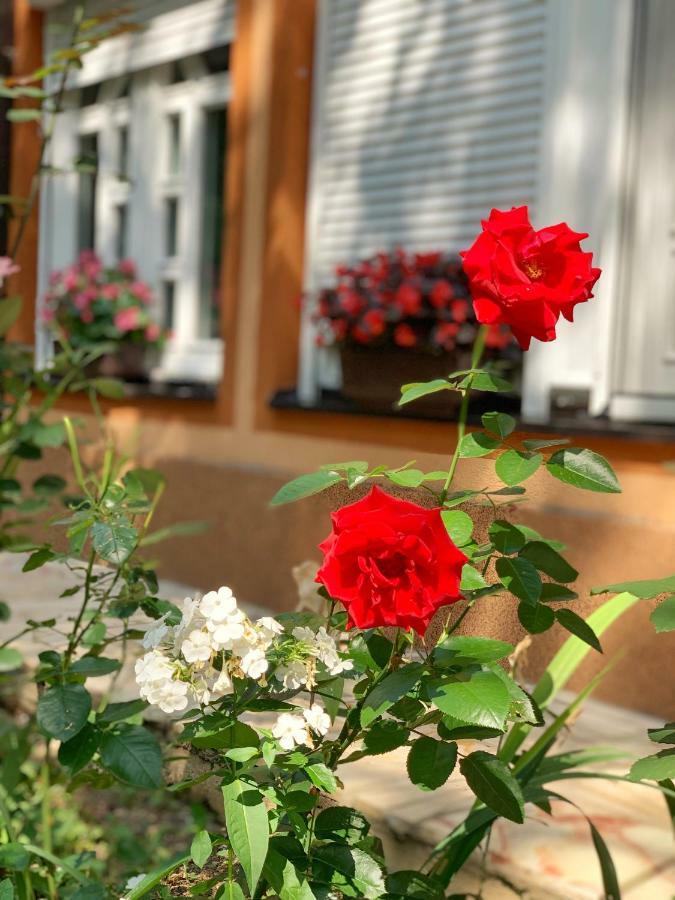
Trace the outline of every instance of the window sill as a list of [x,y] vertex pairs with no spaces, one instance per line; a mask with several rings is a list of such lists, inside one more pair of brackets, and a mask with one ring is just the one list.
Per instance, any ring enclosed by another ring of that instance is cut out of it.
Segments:
[[186,381],[152,381],[148,380],[140,381],[128,381],[124,380],[125,398],[154,398],[184,400],[197,400],[216,401],[218,392],[218,385],[212,382]]
[[[554,409],[551,421],[545,424],[522,421],[520,417],[520,398],[513,396],[494,395],[480,404],[474,403],[468,420],[471,425],[480,426],[482,413],[494,410],[508,413],[519,419],[518,432],[538,435],[549,434],[564,436],[582,436],[623,439],[639,443],[651,442],[671,445],[675,443],[675,426],[661,423],[649,422],[626,422],[614,421],[605,416],[593,417],[583,410],[572,410]],[[343,395],[339,391],[323,390],[317,404],[310,406],[300,404],[296,388],[278,390],[271,398],[268,405],[274,410],[325,414],[339,414],[361,417],[374,417],[387,420],[404,420],[433,423],[456,422],[456,410],[452,410],[445,416],[420,414],[413,411],[414,404],[402,409],[392,408],[391,412],[375,411],[359,408],[358,404]]]

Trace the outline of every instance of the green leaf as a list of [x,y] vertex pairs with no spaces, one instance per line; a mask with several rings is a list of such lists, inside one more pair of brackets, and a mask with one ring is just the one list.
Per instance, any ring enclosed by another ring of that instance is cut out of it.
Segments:
[[[403,898],[413,898],[413,900],[444,900],[445,894],[442,884],[432,876],[413,870],[401,870],[386,876],[386,897],[390,900],[399,900]],[[465,895],[456,895],[456,900],[460,897]]]
[[441,517],[448,533],[451,539],[457,547],[461,547],[468,543],[471,538],[473,527],[473,522],[469,515],[460,510],[442,510]]
[[618,583],[592,588],[590,593],[593,595],[605,593],[620,593],[627,592],[641,599],[652,599],[664,593],[675,593],[675,575],[662,578]]
[[546,631],[555,623],[555,616],[553,610],[549,607],[540,604],[532,605],[526,602],[521,602],[518,607],[518,617],[522,625],[531,634],[538,634]]
[[101,743],[101,763],[122,782],[141,788],[159,788],[162,783],[162,755],[160,747],[154,735],[142,726],[123,724],[104,734]]
[[538,453],[525,453],[512,449],[508,449],[498,457],[495,463],[495,471],[500,480],[509,486],[517,485],[534,474],[543,461],[543,456]]
[[434,658],[440,650],[444,655],[451,653],[453,662],[457,664],[473,661],[484,663],[493,662],[503,659],[513,652],[514,648],[512,644],[498,640],[466,635],[451,635],[438,644],[434,651]]
[[621,896],[621,892],[615,867],[609,850],[604,840],[592,822],[588,820],[593,842],[601,869],[604,889],[604,895],[607,900],[620,900]]
[[11,647],[0,648],[0,673],[10,672],[20,669],[23,664],[23,656],[19,651]]
[[443,505],[447,508],[451,508],[462,504],[466,502],[470,499],[476,496],[481,492],[473,490],[458,490],[460,491],[451,492],[446,498]]
[[527,439],[522,441],[527,450],[533,451],[558,446],[566,445],[570,443],[569,439]]
[[4,878],[0,883],[0,900],[15,900],[15,894],[13,884],[9,878]]
[[609,463],[600,455],[591,450],[578,448],[569,448],[555,452],[546,464],[550,473],[559,480],[579,488],[598,492],[611,493],[620,493],[621,489],[615,474]]
[[671,596],[662,601],[653,611],[649,617],[657,633],[662,633],[675,630],[675,596]]
[[202,869],[210,857],[212,850],[212,843],[209,833],[205,830],[201,830],[196,834],[191,843],[190,853],[193,863],[200,869]]
[[270,503],[271,506],[277,506],[293,502],[321,492],[330,487],[342,481],[342,476],[334,472],[320,470],[316,472],[302,475],[286,484],[275,494]]
[[108,658],[86,655],[72,664],[70,667],[71,672],[88,677],[100,677],[111,673],[119,669],[121,664],[118,660]]
[[461,576],[460,589],[463,593],[482,589],[488,586],[482,575],[474,567],[467,563],[463,567]]
[[22,843],[15,842],[11,842],[0,846],[0,868],[14,870],[25,870],[28,866],[30,862],[30,854]]
[[510,698],[508,690],[499,678],[490,672],[476,672],[468,681],[456,681],[433,685],[430,694],[431,703],[443,712],[465,723],[485,727],[502,729],[510,708]]
[[562,585],[550,582],[545,582],[542,586],[542,593],[540,599],[543,602],[568,601],[574,600],[578,597],[577,593]]
[[156,544],[167,539],[178,537],[189,537],[201,534],[208,530],[210,523],[200,520],[192,520],[194,521],[178,522],[144,536],[140,542],[140,546],[145,547]]
[[532,604],[536,604],[541,595],[542,585],[541,579],[536,569],[531,562],[520,557],[515,558],[501,557],[496,561],[495,568],[501,582],[507,590],[520,599]]
[[489,412],[482,415],[481,420],[484,427],[487,431],[499,438],[504,439],[510,435],[514,430],[516,426],[516,420],[512,417],[506,414],[498,412]]
[[661,728],[648,729],[648,736],[651,741],[658,743],[675,744],[675,722],[667,723]]
[[417,382],[403,385],[401,388],[401,397],[398,402],[398,406],[402,406],[433,393],[444,390],[455,390],[454,386],[445,379],[435,379],[428,382]]
[[484,751],[475,751],[460,761],[460,769],[473,793],[488,807],[499,815],[520,824],[524,823],[524,800],[520,785],[507,765],[493,755]]
[[34,481],[32,487],[33,491],[39,495],[49,496],[59,493],[65,489],[66,485],[66,481],[61,476],[53,474],[45,474]]
[[364,737],[364,745],[369,755],[379,755],[388,753],[405,744],[408,738],[409,730],[397,722],[389,720],[376,721]]
[[136,715],[144,710],[148,707],[148,703],[141,699],[108,704],[102,712],[98,714],[97,721],[101,723],[108,724],[126,719]]
[[675,750],[664,750],[657,754],[646,757],[638,760],[632,765],[629,776],[631,780],[637,781],[641,780],[660,781],[667,779],[675,778]]
[[400,486],[413,488],[418,487],[425,481],[425,473],[416,469],[405,469],[398,471],[387,471],[384,475],[393,483]]
[[317,816],[315,826],[315,835],[318,840],[342,842],[349,844],[354,844],[365,838],[370,829],[370,825],[362,813],[350,807],[333,806],[323,809]]
[[363,705],[360,718],[362,727],[366,727],[385,712],[398,700],[409,692],[418,682],[423,672],[423,667],[417,663],[409,663],[389,674],[368,694]]
[[22,307],[22,300],[19,296],[8,297],[0,300],[0,337],[3,337],[17,320],[20,314]]
[[478,372],[463,379],[457,386],[461,389],[465,389],[469,388],[472,390],[490,392],[511,392],[514,388],[508,381],[494,374],[486,372]]
[[136,529],[126,522],[108,522],[100,521],[94,523],[91,529],[93,549],[105,560],[119,565],[126,561],[135,548],[138,537],[138,533]]
[[305,767],[305,771],[314,785],[321,790],[327,793],[331,794],[337,791],[338,786],[336,778],[332,771],[323,763],[316,762]]
[[261,793],[254,784],[236,778],[222,784],[225,819],[229,841],[242,868],[248,885],[250,895],[254,895],[265,861],[269,844],[269,826],[268,817]]
[[499,552],[505,555],[509,555],[517,553],[525,544],[526,539],[519,528],[505,520],[496,520],[490,525],[488,533],[491,541]]
[[426,736],[421,736],[413,743],[407,758],[407,770],[410,781],[423,791],[434,791],[445,783],[455,767],[457,756],[457,744],[453,742],[446,742]]
[[562,626],[571,633],[586,643],[595,650],[601,653],[603,652],[598,638],[590,624],[570,609],[562,608],[555,611],[555,617]]
[[85,726],[91,707],[91,697],[84,687],[78,684],[56,685],[47,689],[39,698],[37,706],[37,722],[41,729],[49,735],[62,741],[67,741],[76,735]]
[[347,896],[377,900],[383,897],[385,890],[384,879],[380,867],[374,859],[362,850],[345,846],[341,844],[326,844],[315,848],[313,858],[317,864],[319,879],[323,881],[320,870],[325,866],[332,874],[329,883]]
[[88,722],[76,736],[60,745],[58,752],[59,763],[70,770],[70,774],[74,775],[85,767],[91,760],[99,748],[101,736],[100,732]]
[[501,445],[500,441],[482,432],[478,431],[469,433],[464,436],[460,444],[460,457],[467,458],[475,458],[487,455],[497,448]]
[[527,544],[520,552],[520,557],[527,559],[539,570],[559,582],[566,583],[574,581],[578,576],[578,572],[555,550],[546,542],[534,541]]
[[106,377],[97,377],[90,380],[88,383],[95,391],[105,397],[112,399],[124,399],[126,392],[124,382],[114,378]]
[[38,569],[48,562],[54,559],[57,555],[48,547],[43,547],[32,553],[25,563],[21,570],[24,572],[29,572]]

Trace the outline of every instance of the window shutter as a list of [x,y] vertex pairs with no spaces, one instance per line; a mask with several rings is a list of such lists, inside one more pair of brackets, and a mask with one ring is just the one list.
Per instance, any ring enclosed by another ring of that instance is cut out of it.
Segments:
[[545,86],[544,82],[547,0],[323,0],[317,53],[309,208],[307,286],[311,291],[330,283],[336,263],[353,261],[383,248],[460,250],[475,234],[481,218],[493,207],[529,204],[536,214],[540,146]]

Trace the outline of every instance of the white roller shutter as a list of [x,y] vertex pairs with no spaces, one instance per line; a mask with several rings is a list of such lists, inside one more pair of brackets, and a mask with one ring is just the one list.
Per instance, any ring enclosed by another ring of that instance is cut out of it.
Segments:
[[480,220],[492,206],[528,204],[536,209],[544,96],[547,0],[321,0],[317,53],[307,245],[307,287],[312,290],[330,283],[335,265],[400,245],[408,249],[461,249],[475,234]]

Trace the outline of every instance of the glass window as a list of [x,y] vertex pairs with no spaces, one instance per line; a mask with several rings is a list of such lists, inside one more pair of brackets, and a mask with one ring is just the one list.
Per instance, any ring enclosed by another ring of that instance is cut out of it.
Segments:
[[230,59],[230,45],[226,44],[211,48],[202,53],[201,57],[209,73],[212,74],[229,71]]
[[119,204],[116,208],[115,239],[116,258],[120,260],[127,257],[127,231],[128,207],[125,202],[124,204]]
[[168,197],[165,202],[165,255],[170,258],[176,256],[178,248],[178,225],[179,205],[178,198],[174,197]]
[[121,126],[118,131],[118,175],[120,179],[127,180],[129,176],[128,166],[129,162],[129,132],[127,126]]
[[79,153],[77,163],[78,175],[78,250],[95,248],[96,238],[96,193],[98,158],[98,137],[96,133],[81,136],[79,143]]
[[163,285],[163,310],[162,317],[164,327],[170,331],[173,330],[175,317],[175,282],[167,280]]
[[205,155],[203,169],[203,193],[201,259],[201,273],[199,323],[200,337],[219,337],[220,288],[221,278],[225,204],[225,158],[227,117],[225,108],[205,112]]
[[180,143],[181,139],[180,116],[177,114],[172,114],[167,117],[168,143],[168,174],[174,176],[179,174],[181,167],[181,150]]

